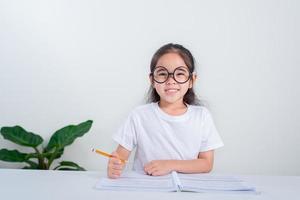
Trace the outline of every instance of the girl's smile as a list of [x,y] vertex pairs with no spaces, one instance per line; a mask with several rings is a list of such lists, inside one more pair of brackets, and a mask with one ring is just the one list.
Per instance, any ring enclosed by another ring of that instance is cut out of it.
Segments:
[[179,91],[179,89],[169,88],[170,89],[165,89],[165,93],[167,96],[171,96],[176,95]]

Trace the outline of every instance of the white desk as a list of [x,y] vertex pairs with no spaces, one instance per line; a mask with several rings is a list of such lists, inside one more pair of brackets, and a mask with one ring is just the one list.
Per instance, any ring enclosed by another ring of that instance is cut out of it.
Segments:
[[219,194],[176,192],[172,193],[158,192],[136,192],[104,191],[95,189],[94,186],[101,176],[105,176],[105,172],[93,172],[53,171],[6,169],[0,169],[0,200],[17,200],[21,199],[40,200],[50,199],[53,200],[76,200],[80,199],[89,200],[95,199],[100,200],[117,200],[124,199],[128,200],[139,199],[145,200],[172,199],[182,199],[186,200],[193,199],[220,199],[224,200],[231,199],[235,199],[239,200],[244,199],[265,199],[275,200],[277,199],[300,200],[300,176],[243,176],[244,179],[249,182],[254,184],[261,193],[260,195],[246,194]]

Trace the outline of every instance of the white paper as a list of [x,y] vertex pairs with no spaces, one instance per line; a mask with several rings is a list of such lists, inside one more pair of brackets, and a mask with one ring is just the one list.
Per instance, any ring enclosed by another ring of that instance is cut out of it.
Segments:
[[179,191],[202,192],[236,192],[240,193],[247,192],[255,192],[255,188],[244,181],[236,177],[232,176],[213,175],[205,174],[182,174],[175,172],[165,176],[152,176],[141,174],[134,172],[127,172],[117,179],[103,178],[96,184],[96,188],[100,189],[109,190],[116,190],[139,191],[159,191],[174,192]]

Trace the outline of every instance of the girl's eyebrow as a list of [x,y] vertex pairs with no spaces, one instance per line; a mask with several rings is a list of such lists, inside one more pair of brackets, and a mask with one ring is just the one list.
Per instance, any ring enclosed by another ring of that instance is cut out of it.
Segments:
[[181,66],[176,69],[178,70],[185,71],[189,69],[186,67]]
[[175,68],[174,71],[176,70],[183,71],[189,71],[189,68],[184,66],[179,66]]
[[164,71],[166,70],[162,68],[161,68],[157,70],[157,72]]
[[[188,69],[186,70],[190,69],[186,66],[179,66],[174,69],[179,69],[181,70]],[[164,68],[168,70],[167,67],[165,67],[160,65],[155,67],[156,68],[160,68],[160,70],[163,70],[161,68]]]

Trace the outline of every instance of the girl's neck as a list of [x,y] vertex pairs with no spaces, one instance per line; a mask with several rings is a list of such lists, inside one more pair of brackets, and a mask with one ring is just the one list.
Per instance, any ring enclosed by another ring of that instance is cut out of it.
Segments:
[[161,102],[158,102],[159,107],[166,113],[170,115],[175,115],[173,116],[180,115],[184,114],[187,110],[187,106],[183,101],[172,103],[168,103],[163,101],[159,101]]

